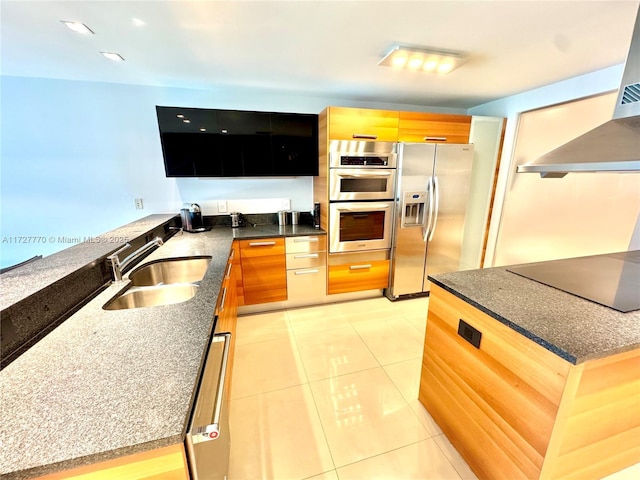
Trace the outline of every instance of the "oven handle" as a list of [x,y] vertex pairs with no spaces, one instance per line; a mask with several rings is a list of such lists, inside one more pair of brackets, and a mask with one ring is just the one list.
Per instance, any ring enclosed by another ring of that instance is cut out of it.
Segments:
[[[214,337],[224,337],[224,344],[222,358],[222,362],[219,375],[213,377],[218,379],[217,390],[212,421],[209,425],[193,426],[190,433],[190,439],[193,444],[211,441],[219,438],[220,434],[219,428],[223,403],[226,376],[229,357],[231,337],[231,333],[216,334]],[[214,338],[213,342],[220,341]],[[205,376],[205,372],[203,372],[203,377]]]
[[337,211],[344,212],[366,212],[374,210],[383,210],[391,208],[391,204],[387,203],[373,203],[363,202],[363,205],[351,206],[346,206],[336,205]]
[[386,177],[390,177],[395,174],[393,171],[377,170],[374,172],[350,173],[349,174],[345,173],[337,173],[337,176],[341,178],[365,178]]

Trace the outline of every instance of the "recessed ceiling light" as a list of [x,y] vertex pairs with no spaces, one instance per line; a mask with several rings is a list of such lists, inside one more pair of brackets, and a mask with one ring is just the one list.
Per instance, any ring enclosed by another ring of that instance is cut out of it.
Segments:
[[71,30],[77,33],[84,34],[94,34],[94,32],[88,27],[84,24],[80,22],[72,21],[60,21]]
[[100,52],[104,57],[110,60],[115,61],[123,61],[125,60],[122,56],[117,53],[109,52]]
[[201,133],[202,132],[206,132],[206,128],[200,128]]
[[181,119],[185,117],[184,116],[183,114],[177,114],[176,116]]
[[189,122],[190,124],[190,120],[188,119],[183,119],[183,122],[188,124]]

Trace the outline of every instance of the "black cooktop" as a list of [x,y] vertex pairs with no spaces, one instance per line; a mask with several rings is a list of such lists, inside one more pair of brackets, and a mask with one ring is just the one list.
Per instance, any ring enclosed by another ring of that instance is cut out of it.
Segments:
[[634,251],[550,261],[506,268],[511,272],[611,308],[624,313],[640,309],[640,250]]

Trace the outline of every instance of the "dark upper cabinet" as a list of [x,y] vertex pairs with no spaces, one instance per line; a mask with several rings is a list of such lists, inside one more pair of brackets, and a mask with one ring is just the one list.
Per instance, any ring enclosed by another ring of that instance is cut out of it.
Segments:
[[165,107],[156,107],[162,145],[166,175],[170,177],[231,177],[254,176],[316,176],[318,172],[318,115],[301,114]]

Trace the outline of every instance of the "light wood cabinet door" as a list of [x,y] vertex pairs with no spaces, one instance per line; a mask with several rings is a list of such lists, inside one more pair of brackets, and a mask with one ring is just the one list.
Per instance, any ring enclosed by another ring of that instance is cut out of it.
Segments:
[[286,263],[284,238],[267,238],[258,240],[246,240],[240,241],[241,250],[242,278],[244,298],[244,304],[249,305],[287,300]]
[[393,142],[397,141],[398,131],[398,112],[394,111],[366,109],[347,108],[341,107],[329,107],[329,119],[328,124],[329,136],[329,140],[358,140],[381,141]]
[[361,291],[373,289],[383,289],[388,287],[389,273],[389,260],[380,260],[368,262],[358,262],[347,264],[329,266],[328,294],[334,294]]
[[241,255],[240,240],[234,240],[232,246],[231,259],[233,266],[234,275],[236,286],[236,303],[238,307],[244,305],[244,295],[243,280],[241,259]]
[[230,397],[236,336],[237,316],[237,294],[235,268],[233,261],[235,253],[233,250],[229,257],[225,272],[225,276],[221,288],[216,309],[216,315],[217,317],[215,331],[217,333],[221,333],[230,332],[231,336],[225,384],[225,396],[228,401]]
[[465,144],[469,142],[469,137],[472,117],[465,115],[411,112],[399,112],[398,137],[399,142],[455,143],[461,144]]

